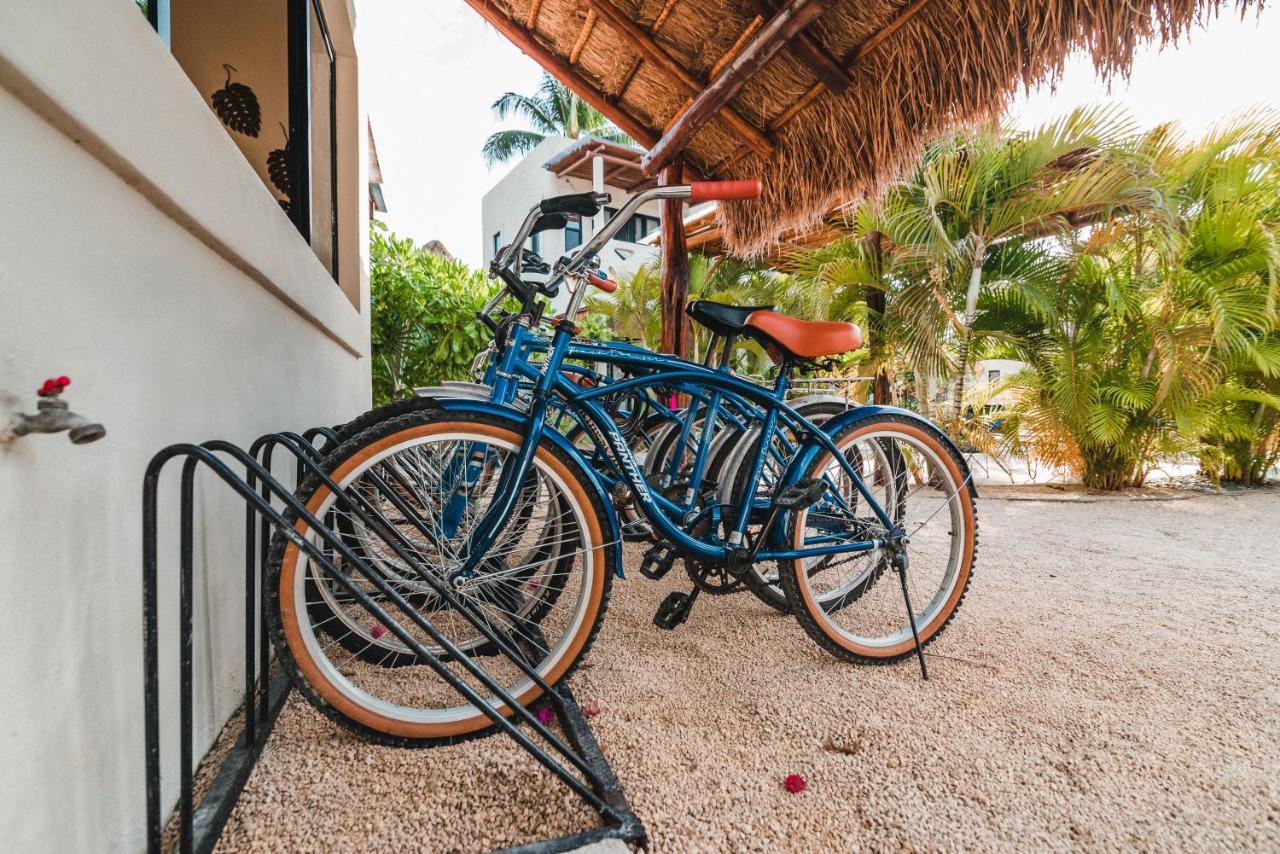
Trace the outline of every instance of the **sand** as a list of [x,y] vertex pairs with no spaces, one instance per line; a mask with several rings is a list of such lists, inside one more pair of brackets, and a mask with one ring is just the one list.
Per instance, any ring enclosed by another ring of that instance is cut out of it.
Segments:
[[[573,686],[580,701],[600,703],[594,727],[657,851],[961,850],[1280,849],[1280,489],[1170,501],[981,501],[981,558],[963,611],[930,650],[931,681],[923,682],[914,662],[879,668],[841,664],[818,649],[790,617],[777,615],[745,594],[699,600],[689,622],[670,634],[651,626],[652,611],[669,591],[687,585],[678,568],[660,583],[634,576],[617,583],[604,631]],[[222,837],[218,851],[479,851],[588,828],[593,816],[529,757],[500,735],[445,749],[401,750],[369,746],[321,718],[294,694]],[[781,784],[791,772],[805,776],[807,789],[792,795]],[[629,546],[628,565],[638,564],[639,550]]]

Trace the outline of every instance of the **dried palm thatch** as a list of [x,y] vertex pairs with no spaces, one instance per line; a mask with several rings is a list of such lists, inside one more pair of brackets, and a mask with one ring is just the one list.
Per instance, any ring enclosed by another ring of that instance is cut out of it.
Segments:
[[[956,123],[983,120],[1001,112],[1017,89],[1057,78],[1070,51],[1086,48],[1103,79],[1126,74],[1139,44],[1172,42],[1230,6],[1243,15],[1264,0],[836,0],[800,35],[761,67],[718,113],[698,130],[683,152],[690,165],[707,178],[762,177],[766,191],[759,202],[727,204],[723,213],[727,247],[738,254],[765,254],[781,232],[803,230],[817,223],[836,201],[877,194],[917,157],[923,144]],[[646,147],[653,145],[707,83],[721,73],[784,2],[780,0],[467,0],[476,9],[528,53],[599,108]],[[607,16],[609,5],[636,26],[631,34]],[[671,61],[646,53],[637,40],[647,38]]]

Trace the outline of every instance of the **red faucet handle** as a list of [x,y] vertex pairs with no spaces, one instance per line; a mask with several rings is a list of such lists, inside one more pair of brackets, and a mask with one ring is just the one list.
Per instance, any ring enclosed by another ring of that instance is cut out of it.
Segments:
[[66,376],[62,376],[55,378],[48,378],[37,391],[38,395],[44,397],[54,396],[60,394],[71,382],[70,378]]

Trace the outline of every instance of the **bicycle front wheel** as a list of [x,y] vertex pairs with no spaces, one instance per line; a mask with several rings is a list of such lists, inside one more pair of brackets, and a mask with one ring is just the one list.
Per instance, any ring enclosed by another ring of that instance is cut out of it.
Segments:
[[[901,526],[908,535],[906,572],[900,576],[887,549],[873,548],[819,558],[780,561],[780,580],[792,610],[807,633],[824,648],[846,661],[887,664],[913,654],[915,646],[902,584],[904,578],[921,644],[932,642],[954,616],[971,581],[977,545],[977,520],[972,490],[959,457],[937,429],[910,418],[885,413],[857,420],[831,439],[894,526]],[[886,539],[889,529],[870,506],[846,470],[832,454],[823,451],[802,476],[827,481],[827,494],[816,504],[793,514],[787,535],[794,548],[817,545],[868,544]]]
[[[548,441],[539,444],[508,524],[472,575],[462,580],[455,574],[478,523],[503,486],[502,470],[516,457],[524,440],[516,423],[503,418],[473,413],[420,413],[382,421],[339,447],[324,463],[343,495],[313,480],[299,494],[314,517],[329,521],[354,512],[344,496],[359,496],[364,536],[380,538],[378,562],[364,560],[368,547],[350,561],[323,545],[321,535],[299,519],[293,532],[327,551],[337,573],[312,560],[293,538],[277,535],[268,566],[274,641],[282,661],[311,703],[333,720],[371,740],[398,745],[449,743],[490,731],[493,721],[449,682],[456,678],[504,716],[512,711],[484,681],[485,677],[527,707],[541,696],[541,687],[510,656],[498,654],[497,637],[516,653],[516,658],[552,686],[567,676],[589,648],[606,609],[614,544],[606,541],[605,511],[587,476],[569,455]],[[422,646],[449,677],[416,654],[405,636]],[[372,600],[385,614],[371,612],[361,598]]]

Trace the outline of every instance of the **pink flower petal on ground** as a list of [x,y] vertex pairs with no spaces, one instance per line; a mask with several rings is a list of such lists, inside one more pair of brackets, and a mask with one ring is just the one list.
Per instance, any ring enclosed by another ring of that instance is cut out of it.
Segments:
[[783,784],[785,789],[789,792],[795,794],[802,792],[806,789],[807,785],[806,781],[802,775],[792,773],[786,777]]
[[545,706],[537,710],[536,716],[539,722],[545,725],[551,723],[554,718],[554,714],[550,708]]
[[595,717],[600,714],[600,706],[597,700],[593,699],[587,702],[582,708],[582,711],[585,717],[589,719]]
[[371,631],[371,635],[374,640],[378,640],[387,634],[387,630],[382,624],[376,624]]
[[536,590],[540,588],[540,582],[535,578],[530,580],[529,584],[530,588]]

